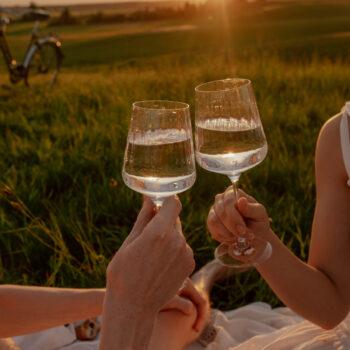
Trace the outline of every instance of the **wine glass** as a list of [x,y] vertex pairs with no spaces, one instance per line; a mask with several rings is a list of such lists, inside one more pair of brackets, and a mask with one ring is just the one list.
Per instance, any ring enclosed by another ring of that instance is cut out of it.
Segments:
[[[201,167],[210,171],[227,175],[232,182],[233,190],[237,201],[238,181],[241,173],[259,164],[265,157],[267,153],[267,143],[250,81],[246,79],[233,78],[214,81],[202,84],[195,88],[196,109],[195,116],[196,158]],[[269,242],[264,242],[256,238],[252,241],[245,236],[236,237],[236,242],[230,244],[222,243],[215,249],[215,257],[225,265],[237,268],[246,268],[257,265],[271,256],[272,248]]]
[[189,108],[188,104],[180,102],[157,100],[134,102],[132,106],[132,112],[125,153],[122,174],[125,184],[130,188],[151,198],[158,210],[161,206],[165,198],[184,191],[191,187],[195,183],[196,176],[191,124]]

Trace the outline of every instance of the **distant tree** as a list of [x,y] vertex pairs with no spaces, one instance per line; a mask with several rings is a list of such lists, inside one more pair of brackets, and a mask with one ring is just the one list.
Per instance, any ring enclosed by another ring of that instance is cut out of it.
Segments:
[[58,18],[54,18],[50,21],[49,25],[74,25],[79,23],[78,19],[72,15],[69,9],[69,8],[65,7]]
[[30,2],[30,4],[28,8],[31,9],[38,9],[39,7],[34,3],[36,2]]
[[76,24],[77,21],[75,17],[73,17],[69,9],[69,8],[66,7],[62,12],[59,18],[60,23],[66,25],[72,24]]
[[92,15],[87,19],[87,23],[94,23],[92,24],[99,23],[103,23],[104,21],[105,16],[102,11],[100,11]]

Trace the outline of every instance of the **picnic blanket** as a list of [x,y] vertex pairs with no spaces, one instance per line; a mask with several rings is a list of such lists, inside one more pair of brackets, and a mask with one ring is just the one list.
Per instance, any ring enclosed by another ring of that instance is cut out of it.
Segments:
[[[285,307],[272,309],[267,303],[258,302],[227,312],[222,312],[218,310],[212,310],[212,316],[213,324],[217,334],[214,340],[205,347],[197,342],[187,346],[184,350],[314,350],[345,350],[350,349],[350,315],[339,325],[332,330],[325,330],[300,317]],[[24,350],[98,350],[99,338],[93,341],[78,341],[75,336],[74,325],[69,325],[54,328],[33,334],[13,338],[16,343]]]

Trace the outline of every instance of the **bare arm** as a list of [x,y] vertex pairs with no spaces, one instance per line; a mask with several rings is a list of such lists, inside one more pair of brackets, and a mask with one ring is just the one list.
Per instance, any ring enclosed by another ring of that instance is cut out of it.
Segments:
[[30,333],[76,321],[85,318],[99,316],[102,312],[102,308],[105,289],[75,289],[21,286],[13,285],[0,285],[0,338],[10,337],[18,335]]
[[332,328],[344,319],[349,310],[350,282],[349,284],[350,268],[350,190],[346,184],[347,178],[341,152],[339,130],[339,116],[328,121],[321,131],[317,145],[315,162],[316,170],[316,185],[317,197],[311,237],[311,241],[308,265],[298,259],[279,241],[275,235],[271,235],[273,244],[274,258],[257,268],[283,302],[299,314],[324,328]]
[[[332,328],[342,321],[349,311],[350,293],[350,231],[350,190],[346,185],[347,178],[341,154],[339,131],[339,116],[330,120],[321,131],[316,152],[316,172],[317,200],[312,232],[312,236],[309,260],[307,265],[286,248],[269,227],[268,217],[265,208],[251,197],[246,195],[238,201],[235,209],[231,217],[230,222],[222,216],[219,205],[214,206],[208,218],[208,223],[210,230],[217,233],[213,235],[222,239],[230,233],[239,234],[235,230],[235,225],[239,224],[243,225],[245,230],[252,230],[256,235],[268,240],[272,244],[273,253],[270,259],[256,268],[283,302],[301,316],[326,329]],[[230,194],[225,194],[223,201],[227,206],[230,202]],[[222,219],[217,218],[220,214]]]

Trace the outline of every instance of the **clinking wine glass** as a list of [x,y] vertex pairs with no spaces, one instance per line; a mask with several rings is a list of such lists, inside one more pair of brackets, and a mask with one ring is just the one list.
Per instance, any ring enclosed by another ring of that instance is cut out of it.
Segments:
[[[202,84],[195,88],[196,109],[195,114],[196,158],[201,167],[209,171],[227,175],[232,182],[233,190],[237,201],[239,177],[242,173],[262,162],[267,153],[267,143],[250,81],[246,79],[233,78],[214,81]],[[254,266],[268,259],[273,251],[269,242],[259,242],[259,250],[253,244],[258,242],[259,238],[251,240],[245,236],[238,237],[230,244],[222,243],[215,249],[215,257],[223,264],[231,267],[243,269]]]
[[181,102],[154,100],[133,103],[130,123],[122,173],[125,184],[130,188],[151,198],[155,205],[160,208],[165,198],[189,189],[195,183],[196,175],[189,105]]

